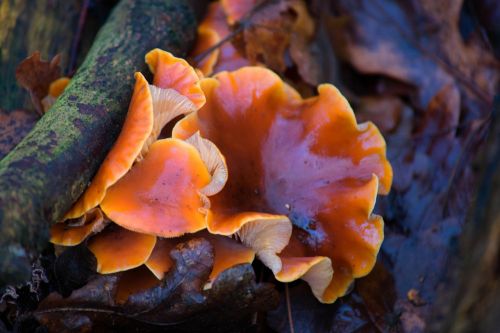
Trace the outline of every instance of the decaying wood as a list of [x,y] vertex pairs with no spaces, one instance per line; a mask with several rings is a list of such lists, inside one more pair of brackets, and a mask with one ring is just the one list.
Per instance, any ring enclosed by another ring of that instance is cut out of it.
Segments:
[[10,154],[0,161],[0,284],[20,282],[29,277],[31,256],[47,244],[49,225],[61,219],[65,213],[86,187],[118,135],[126,113],[133,85],[134,71],[144,70],[144,54],[151,49],[159,47],[181,56],[188,51],[195,37],[196,21],[189,5],[185,1],[165,0],[122,0],[115,8],[107,22],[100,31],[88,55],[69,86],[50,111],[37,124],[33,130]]

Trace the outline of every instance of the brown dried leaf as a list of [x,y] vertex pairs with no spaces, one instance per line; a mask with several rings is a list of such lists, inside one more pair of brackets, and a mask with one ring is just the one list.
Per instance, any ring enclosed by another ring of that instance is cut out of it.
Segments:
[[34,316],[52,332],[64,332],[103,331],[110,330],[152,332],[167,330],[193,332],[231,332],[243,330],[248,325],[253,314],[258,311],[265,311],[277,305],[277,293],[270,284],[256,284],[252,267],[248,265],[238,265],[221,273],[208,290],[202,290],[211,270],[213,262],[213,251],[210,243],[203,239],[197,238],[178,245],[170,254],[176,263],[175,267],[159,285],[130,296],[124,305],[117,304],[114,297],[121,274],[99,275],[82,288],[74,291],[66,300],[56,293],[50,294],[40,305]]
[[[440,1],[430,0],[402,3],[385,0],[380,1],[362,0],[341,0],[336,2],[322,3],[323,12],[336,13],[326,19],[335,46],[342,57],[361,73],[383,75],[417,87],[417,93],[414,97],[416,106],[424,110],[436,94],[445,86],[450,86],[458,92],[451,94],[450,104],[460,104],[459,90],[465,93],[467,97],[487,103],[491,103],[498,80],[499,63],[485,47],[478,35],[471,35],[467,40],[463,40],[458,27],[462,1]],[[346,24],[338,24],[339,20]]]
[[40,52],[36,51],[32,55],[21,62],[16,69],[16,78],[19,84],[29,92],[36,111],[41,115],[43,115],[42,99],[48,94],[49,87],[52,82],[60,77],[61,77],[61,69],[59,65],[61,59],[60,55],[55,55],[49,63],[40,59]]
[[403,102],[399,98],[393,97],[379,97],[369,96],[360,98],[359,104],[355,109],[356,118],[359,122],[372,121],[384,133],[393,131],[398,125],[404,106]]
[[244,18],[252,3],[254,9],[258,8],[250,17],[249,22],[245,24],[241,39],[236,39],[235,44],[252,63],[262,63],[277,72],[284,73],[287,68],[291,67],[295,64],[302,79],[312,85],[318,84],[321,73],[318,50],[311,47],[315,31],[315,23],[308,12],[306,4],[303,0],[281,0],[277,1],[265,1],[263,6],[259,8],[259,1],[250,1],[240,7],[241,12],[233,18],[238,19]]

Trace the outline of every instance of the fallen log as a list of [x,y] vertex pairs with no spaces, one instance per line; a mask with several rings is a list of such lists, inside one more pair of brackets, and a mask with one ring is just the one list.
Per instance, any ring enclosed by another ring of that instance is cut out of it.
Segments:
[[50,110],[16,148],[0,161],[0,285],[25,281],[29,278],[31,258],[47,244],[49,224],[60,220],[76,199],[81,195],[115,140],[124,120],[132,90],[134,72],[144,69],[144,54],[152,48],[159,47],[180,56],[186,53],[194,40],[196,29],[196,21],[190,6],[185,1],[167,0],[122,0],[116,7],[99,33],[83,64],[64,93]]

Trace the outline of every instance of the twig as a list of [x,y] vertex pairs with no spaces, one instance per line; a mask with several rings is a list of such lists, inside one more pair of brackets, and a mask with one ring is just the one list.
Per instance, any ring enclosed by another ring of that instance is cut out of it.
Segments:
[[290,329],[290,333],[295,333],[293,321],[291,306],[289,290],[288,283],[285,283],[285,295],[287,307],[288,320]]
[[[52,313],[71,312],[102,313],[122,317],[131,320],[147,324],[154,326],[172,326],[181,324],[186,322],[187,319],[180,321],[167,323],[150,321],[135,317],[135,314],[130,315],[125,313],[109,309],[90,308],[82,307],[61,307],[59,308],[55,308],[43,310],[38,310],[33,312],[34,315],[39,315]],[[192,317],[189,319],[192,320]]]
[[198,63],[200,62],[207,56],[215,50],[219,48],[224,44],[232,39],[241,32],[245,29],[251,26],[251,19],[255,13],[259,12],[263,8],[275,0],[263,0],[252,8],[248,14],[244,16],[242,20],[236,22],[234,25],[236,28],[230,33],[214,45],[193,58],[193,62]]
[[74,71],[76,64],[76,60],[78,48],[80,41],[83,28],[86,18],[90,1],[91,0],[84,0],[82,4],[82,8],[80,14],[77,30],[74,37],[71,48],[70,59],[68,66],[68,74]]
[[240,26],[239,26],[229,34],[214,45],[209,48],[201,53],[194,57],[193,58],[193,62],[195,63],[199,63],[207,56],[214,51],[219,48],[224,44],[229,41],[233,38],[243,30],[243,25],[242,25]]

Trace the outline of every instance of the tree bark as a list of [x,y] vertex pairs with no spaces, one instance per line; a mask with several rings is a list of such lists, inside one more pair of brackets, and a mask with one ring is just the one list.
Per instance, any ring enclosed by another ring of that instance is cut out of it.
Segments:
[[133,86],[133,73],[144,69],[144,54],[157,46],[180,56],[185,55],[194,40],[196,32],[196,21],[191,9],[183,0],[122,0],[116,7],[99,33],[84,62],[63,94],[52,108],[38,123],[23,141],[0,162],[0,284],[22,282],[30,276],[30,258],[47,244],[49,224],[60,220],[76,199],[82,194],[118,135],[126,114]]
[[29,94],[18,86],[15,77],[15,70],[18,64],[35,51],[40,51],[43,59],[50,59],[57,54],[61,54],[61,64],[62,68],[66,67],[77,27],[82,1],[76,0],[55,1],[51,0],[0,0],[0,107],[6,110],[21,109],[33,109],[30,99]]

